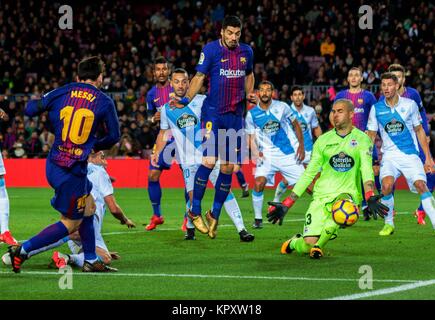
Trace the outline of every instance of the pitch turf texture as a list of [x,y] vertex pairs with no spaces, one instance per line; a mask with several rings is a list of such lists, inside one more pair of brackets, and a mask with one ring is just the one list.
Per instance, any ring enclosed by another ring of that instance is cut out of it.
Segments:
[[[326,299],[344,296],[351,299],[435,299],[435,273],[434,269],[435,245],[435,234],[430,225],[418,226],[412,213],[418,204],[418,197],[407,191],[397,191],[395,197],[397,214],[396,219],[396,232],[390,237],[379,237],[378,232],[382,227],[382,221],[358,221],[356,225],[340,231],[339,237],[327,244],[324,257],[319,261],[295,254],[282,256],[279,251],[282,242],[295,233],[302,231],[305,210],[311,198],[306,195],[300,199],[288,214],[282,226],[265,223],[262,230],[252,230],[253,214],[251,198],[238,199],[248,230],[254,232],[256,239],[251,243],[241,243],[234,227],[223,210],[217,238],[212,240],[198,232],[196,241],[185,241],[181,226],[184,208],[184,195],[180,189],[163,189],[162,207],[166,222],[156,230],[146,233],[142,224],[148,222],[151,211],[146,189],[117,189],[115,193],[118,201],[128,216],[137,223],[137,229],[129,230],[107,213],[103,227],[103,235],[110,250],[119,252],[121,259],[112,263],[120,272],[109,274],[84,274],[78,269],[74,269],[72,290],[60,290],[59,285],[60,273],[47,267],[52,251],[33,257],[23,265],[21,274],[13,274],[9,267],[1,266],[0,273],[2,299],[229,299]],[[16,239],[26,239],[58,219],[58,215],[49,205],[52,189],[9,188],[11,212],[10,217],[10,226]],[[359,273],[361,266],[370,266],[373,274],[372,289],[360,289],[359,283],[368,283],[363,277],[368,272]],[[204,203],[204,209],[211,204],[213,193],[209,188]],[[272,189],[265,192],[265,201],[272,198]],[[64,253],[69,251],[65,244],[59,250]],[[2,254],[7,250],[3,243],[0,247]],[[236,197],[240,195],[240,190],[235,190]]]

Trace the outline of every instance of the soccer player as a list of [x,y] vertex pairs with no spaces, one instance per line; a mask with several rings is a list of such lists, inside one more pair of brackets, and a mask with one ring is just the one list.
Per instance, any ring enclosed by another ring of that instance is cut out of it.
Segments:
[[[380,171],[383,197],[382,202],[389,207],[388,215],[385,219],[385,225],[378,235],[385,236],[393,234],[395,230],[393,212],[394,206],[393,187],[398,177],[403,174],[411,191],[419,193],[424,210],[429,217],[435,229],[435,209],[433,204],[435,200],[426,185],[426,172],[433,172],[434,163],[430,153],[426,135],[422,127],[421,118],[417,104],[413,100],[401,97],[398,93],[399,85],[398,78],[393,74],[388,72],[381,75],[381,89],[385,98],[376,103],[371,109],[367,128],[369,135],[373,141],[379,129],[382,142],[382,149],[383,154]],[[418,141],[425,155],[425,164],[419,159]]]
[[[252,198],[255,216],[254,228],[262,228],[262,211],[264,196],[263,191],[267,182],[271,182],[277,172],[280,172],[291,185],[294,185],[301,176],[304,170],[304,166],[300,163],[304,160],[305,153],[304,148],[304,140],[302,131],[296,116],[291,109],[286,103],[272,99],[272,94],[274,90],[273,84],[268,81],[262,81],[259,85],[259,104],[253,108],[247,113],[246,122],[246,133],[248,136],[248,144],[250,148],[254,159],[256,159],[255,182]],[[289,137],[289,133],[292,129],[291,125],[293,125],[298,141],[298,147],[291,143]]]
[[[26,104],[25,114],[29,117],[33,117],[47,111],[51,123],[54,129],[55,139],[46,162],[46,175],[49,183],[56,192],[51,201],[52,206],[62,214],[60,220],[44,229],[37,235],[26,241],[21,245],[8,247],[14,272],[20,272],[21,266],[26,259],[28,253],[53,243],[65,237],[78,229],[83,246],[85,260],[82,271],[87,272],[103,272],[110,271],[104,263],[97,258],[95,246],[95,237],[93,221],[93,215],[95,211],[95,202],[90,193],[92,186],[87,177],[87,159],[92,150],[98,151],[110,148],[119,141],[120,135],[119,123],[114,103],[108,96],[98,89],[102,83],[104,68],[103,62],[97,57],[90,57],[82,60],[78,66],[77,82],[73,82],[43,95],[41,99],[32,99]],[[106,135],[98,139],[95,132],[104,124],[106,129]]]
[[[315,110],[311,107],[304,104],[305,97],[303,92],[302,87],[296,85],[292,87],[291,92],[291,100],[292,102],[291,107],[301,128],[303,135],[305,154],[304,160],[302,162],[305,167],[307,166],[310,160],[313,143],[313,135],[317,138],[322,134],[322,130],[318,122]],[[284,178],[278,185],[275,193],[274,202],[279,202],[281,197],[285,192],[288,186],[288,182]]]
[[[154,76],[157,82],[150,90],[147,95],[147,104],[148,112],[153,115],[152,122],[160,121],[161,110],[162,106],[168,102],[173,91],[169,81],[170,71],[167,61],[164,57],[158,57],[154,63]],[[148,231],[155,229],[159,225],[164,223],[164,218],[161,214],[161,206],[162,190],[160,184],[160,177],[163,170],[169,170],[171,166],[172,158],[165,160],[169,161],[165,163],[163,159],[159,159],[159,162],[153,165],[150,162],[148,178],[148,194],[153,210],[153,214],[148,225],[144,228]],[[173,139],[168,139],[167,146],[169,146],[173,141]]]
[[[427,119],[426,111],[423,105],[422,100],[417,90],[411,87],[405,87],[405,68],[398,64],[393,64],[389,66],[388,71],[394,74],[398,79],[399,87],[398,94],[402,97],[408,98],[413,100],[417,104],[422,121],[422,126],[425,132],[428,142],[430,141],[430,132]],[[415,211],[415,215],[417,219],[417,223],[423,225],[425,224],[425,217],[426,215],[423,209],[422,202],[420,202],[419,208]],[[435,173],[426,173],[427,185],[430,192],[432,193],[435,185]],[[425,163],[425,155],[419,143],[419,156],[422,162]]]
[[[164,150],[166,135],[171,134],[175,139],[177,159],[181,165],[185,182],[186,190],[189,195],[189,201],[192,202],[193,192],[193,185],[195,174],[199,167],[202,159],[201,138],[201,122],[200,124],[201,111],[205,97],[204,95],[196,95],[194,99],[183,109],[171,108],[168,103],[162,107],[160,130],[156,143],[156,150],[152,157],[152,163],[158,162],[160,157],[170,157],[171,155]],[[237,228],[241,241],[249,242],[254,240],[254,236],[246,231],[240,209],[231,191],[224,203],[225,209]],[[188,89],[189,84],[188,79],[188,73],[183,69],[180,68],[173,71],[171,82],[175,95],[180,98],[184,97]],[[190,240],[194,240],[194,227],[188,218],[187,227],[187,233],[185,239]],[[210,176],[210,180],[214,186],[218,177],[219,167],[216,165]],[[212,239],[216,237],[216,231],[209,230],[208,236]]]
[[271,208],[268,214],[268,221],[281,224],[287,211],[304,192],[321,168],[322,172],[314,187],[313,199],[305,215],[305,222],[303,234],[297,234],[282,244],[281,254],[288,254],[294,251],[303,254],[309,254],[311,258],[322,258],[323,250],[328,241],[336,237],[339,227],[332,218],[331,208],[337,199],[348,198],[360,206],[362,198],[361,178],[364,184],[365,196],[372,215],[385,215],[388,208],[378,202],[382,195],[374,195],[374,178],[372,166],[372,142],[366,134],[353,126],[352,119],[354,112],[354,107],[352,101],[345,99],[341,99],[334,102],[332,109],[332,118],[335,128],[320,136],[314,144],[311,156],[311,160],[301,178],[294,187],[291,194],[282,203],[270,202]]
[[[242,22],[238,17],[228,16],[223,19],[220,39],[209,43],[203,47],[198,64],[196,68],[197,72],[191,81],[189,89],[185,97],[181,99],[174,98],[171,102],[172,107],[182,108],[192,100],[202,87],[205,77],[209,74],[209,91],[204,103],[201,117],[202,125],[205,130],[203,146],[203,160],[195,176],[192,207],[189,214],[196,228],[203,233],[216,232],[218,221],[222,207],[229,194],[234,166],[239,162],[241,143],[243,132],[243,113],[246,100],[257,100],[254,91],[253,56],[252,48],[248,44],[239,43],[242,29]],[[220,161],[220,172],[215,187],[215,194],[212,211],[207,213],[208,226],[204,221],[201,214],[201,204],[206,188],[206,183],[219,157]]]
[[[2,156],[0,151],[0,243],[3,242],[10,245],[17,245],[18,243],[14,238],[9,230],[9,201],[8,194],[6,189],[5,180],[4,175],[5,177],[6,172]],[[7,121],[10,119],[4,110],[0,109],[0,120]]]
[[246,180],[242,171],[241,164],[235,164],[234,167],[234,172],[236,175],[238,183],[242,190],[242,194],[241,198],[244,198],[249,197],[249,185]]
[[[348,72],[347,81],[349,85],[349,88],[338,92],[334,100],[344,99],[348,99],[352,101],[355,108],[354,109],[353,125],[362,131],[366,131],[367,123],[369,115],[370,109],[377,101],[376,97],[369,90],[362,89],[361,85],[363,80],[363,77],[361,69],[357,67],[352,67]],[[373,149],[373,164],[375,175],[375,183],[380,189],[380,184],[378,179],[379,165],[378,154],[375,146]],[[362,207],[365,220],[369,220],[370,216],[367,210],[367,205],[363,199]]]

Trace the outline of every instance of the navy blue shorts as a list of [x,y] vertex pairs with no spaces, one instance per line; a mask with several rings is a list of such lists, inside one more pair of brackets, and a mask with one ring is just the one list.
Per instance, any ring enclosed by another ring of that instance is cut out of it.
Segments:
[[[158,170],[160,171],[165,170],[169,170],[171,167],[172,160],[175,156],[175,140],[171,139],[173,140],[168,141],[162,151],[160,155],[157,163],[157,167],[153,165],[152,164],[150,160],[149,170]],[[168,148],[172,148],[172,151],[170,151],[170,157],[167,157],[165,151],[170,149]]]
[[67,168],[56,165],[49,159],[47,159],[46,166],[46,176],[49,183],[56,193],[51,200],[51,205],[65,217],[74,220],[82,219],[84,214],[85,204],[86,198],[89,196],[92,189],[92,184],[82,170],[75,170],[74,166],[87,166],[87,163],[83,164],[78,163],[71,168]]
[[203,156],[219,158],[228,162],[236,164],[241,162],[241,155],[242,139],[244,139],[243,120],[242,115],[237,115],[233,113],[226,113],[224,114],[209,114],[211,115],[204,114],[202,120],[203,138],[203,142],[202,146],[203,150]]

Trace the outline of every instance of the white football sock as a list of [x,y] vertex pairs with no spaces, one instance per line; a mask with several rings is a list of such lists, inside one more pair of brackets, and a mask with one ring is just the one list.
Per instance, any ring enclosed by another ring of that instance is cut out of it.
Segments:
[[238,232],[245,229],[245,228],[241,211],[237,202],[232,192],[230,192],[225,202],[224,201],[224,206],[227,213],[233,222],[236,227]]
[[254,211],[255,215],[255,219],[262,219],[262,211],[264,196],[263,192],[256,192],[254,189],[252,192],[252,198]]
[[69,255],[70,257],[70,263],[79,267],[82,268],[84,264],[84,253],[78,253],[80,254],[75,254]]
[[282,195],[286,192],[288,185],[284,184],[281,180],[277,187],[275,191],[274,202],[280,202],[280,199]]
[[426,192],[421,195],[421,199],[423,208],[425,212],[429,217],[431,221],[433,227],[435,230],[435,210],[434,203],[435,199],[434,198],[430,192]]
[[394,206],[394,198],[393,194],[389,194],[391,195],[387,195],[382,198],[381,197],[381,202],[389,208],[388,215],[384,218],[385,222],[385,224],[388,224],[394,227],[394,218],[393,214]]
[[0,177],[0,229],[1,233],[3,233],[7,231],[9,231],[9,200],[8,195],[5,184],[5,180],[3,176],[1,179]]

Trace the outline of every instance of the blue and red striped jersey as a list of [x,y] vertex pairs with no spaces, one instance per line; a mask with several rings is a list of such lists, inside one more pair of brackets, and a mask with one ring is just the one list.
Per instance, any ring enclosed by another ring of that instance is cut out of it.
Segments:
[[[118,118],[113,100],[97,88],[91,84],[74,82],[47,93],[40,99],[32,100],[27,103],[25,110],[25,116],[34,117],[48,110],[48,116],[54,132],[55,140],[48,157],[56,164],[60,166],[69,168],[78,162],[87,162],[87,159],[92,150],[99,150],[108,149],[118,142],[120,137],[120,131]],[[96,136],[96,132],[104,123],[107,135],[99,139]]]
[[172,93],[173,89],[169,82],[167,84],[163,86],[157,85],[155,85],[148,91],[147,96],[147,107],[148,111],[154,113],[162,108],[162,106],[169,102],[170,98],[170,93]]
[[372,106],[378,101],[373,94],[369,91],[363,89],[358,93],[350,93],[348,89],[338,92],[334,100],[335,101],[339,99],[347,99],[352,101],[354,106],[354,114],[352,122],[354,126],[363,131],[367,130],[366,129],[370,111]]
[[209,76],[209,88],[206,100],[204,102],[204,111],[208,113],[216,113],[221,114],[231,112],[241,115],[243,113],[246,93],[245,90],[245,77],[253,72],[253,53],[252,49],[249,45],[241,43],[234,49],[229,49],[222,45],[221,40],[216,40],[205,45],[202,50],[198,64],[196,68],[197,71]]

